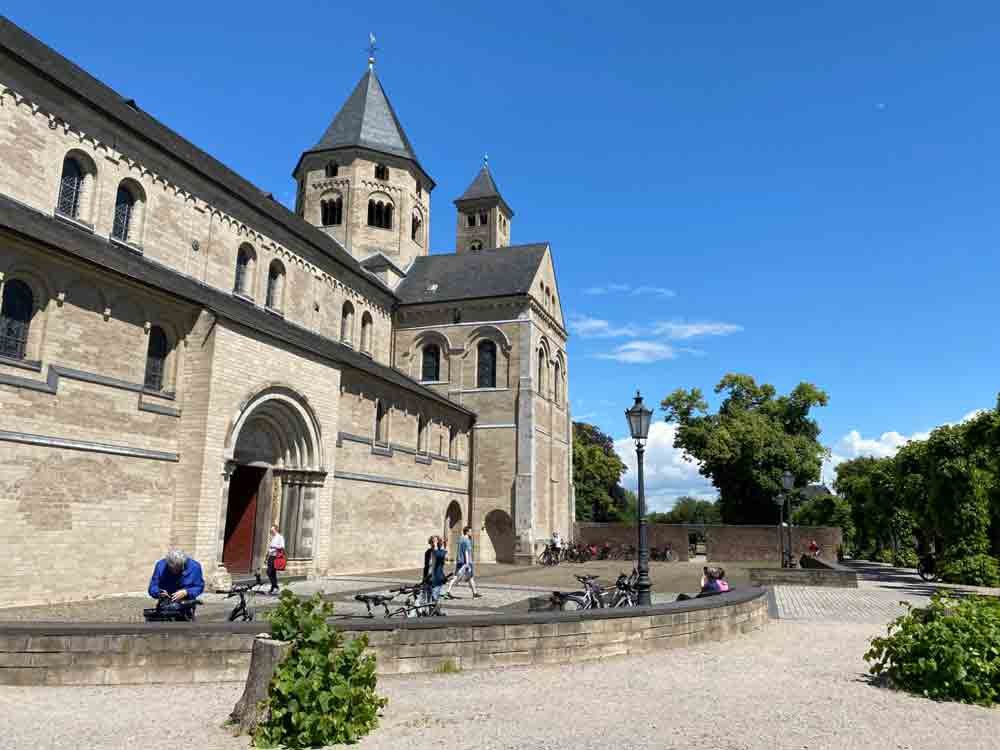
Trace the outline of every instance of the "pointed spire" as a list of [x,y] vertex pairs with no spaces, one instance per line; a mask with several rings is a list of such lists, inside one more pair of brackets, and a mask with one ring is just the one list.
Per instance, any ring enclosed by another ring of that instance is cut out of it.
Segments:
[[509,215],[513,217],[513,211],[501,195],[489,167],[489,159],[488,154],[484,153],[482,166],[472,182],[460,197],[455,200],[454,204],[459,205],[468,201],[493,200],[502,205]]
[[374,71],[374,42],[372,40],[369,60],[370,68],[365,73],[322,137],[309,151],[318,151],[346,147],[362,147],[418,161],[414,150]]
[[376,59],[374,54],[377,50],[375,33],[369,32],[368,61],[369,71],[373,73]]

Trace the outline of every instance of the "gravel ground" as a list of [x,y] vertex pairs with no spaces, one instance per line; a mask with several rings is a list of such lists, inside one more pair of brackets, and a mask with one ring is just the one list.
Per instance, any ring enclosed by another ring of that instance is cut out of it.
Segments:
[[[862,658],[868,638],[883,631],[883,625],[775,622],[751,635],[728,642],[666,652],[649,658],[619,658],[598,663],[433,675],[381,678],[380,691],[390,699],[379,729],[356,746],[358,750],[415,750],[467,744],[482,750],[514,749],[583,750],[613,747],[666,750],[826,750],[920,750],[949,747],[967,750],[993,750],[1000,727],[1000,710],[938,703],[868,685]],[[78,747],[96,750],[187,747],[208,750],[246,748],[247,739],[230,737],[220,724],[241,693],[240,684],[210,686],[85,688],[0,688],[0,733],[5,748],[41,749]]]

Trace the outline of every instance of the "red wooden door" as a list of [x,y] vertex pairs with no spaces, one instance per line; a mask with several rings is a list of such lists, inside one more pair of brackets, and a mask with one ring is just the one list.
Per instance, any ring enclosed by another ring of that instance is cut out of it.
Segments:
[[265,470],[261,468],[238,466],[231,477],[228,502],[223,554],[223,561],[230,573],[245,573],[250,571],[252,565],[254,532],[259,486]]

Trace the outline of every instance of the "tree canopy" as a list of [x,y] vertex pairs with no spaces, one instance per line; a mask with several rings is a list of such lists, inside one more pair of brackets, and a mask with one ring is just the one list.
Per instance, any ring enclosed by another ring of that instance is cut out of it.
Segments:
[[621,520],[626,511],[626,491],[620,486],[620,480],[627,467],[615,451],[613,439],[592,425],[580,422],[573,422],[573,473],[576,497],[576,516],[578,520],[605,522]]
[[647,520],[654,523],[695,524],[721,524],[721,515],[717,501],[708,501],[689,496],[681,496],[675,502],[670,511],[650,513]]
[[828,395],[811,383],[801,382],[787,395],[778,395],[774,385],[757,383],[751,375],[730,373],[724,376],[713,390],[724,397],[716,413],[711,413],[700,389],[678,389],[662,400],[667,421],[679,423],[674,444],[696,460],[703,475],[710,479],[719,492],[719,506],[722,522],[736,524],[777,523],[779,512],[773,498],[782,491],[781,478],[784,471],[792,471],[798,487],[817,480],[827,451],[818,441],[820,427],[809,415],[812,408],[827,405]]

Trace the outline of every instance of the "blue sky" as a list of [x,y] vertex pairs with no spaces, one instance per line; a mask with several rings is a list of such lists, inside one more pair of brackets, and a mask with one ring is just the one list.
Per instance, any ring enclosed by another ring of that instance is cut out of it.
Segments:
[[[747,372],[784,390],[806,379],[828,390],[831,404],[818,413],[825,441],[839,457],[890,451],[906,438],[995,403],[998,389],[997,300],[1000,289],[998,100],[1000,5],[983,2],[712,3],[558,3],[454,4],[204,3],[194,11],[123,2],[47,4],[6,0],[6,15],[254,182],[290,203],[294,194],[290,172],[300,152],[314,143],[362,74],[369,30],[378,36],[378,73],[422,162],[434,177],[432,246],[442,252],[453,248],[454,199],[471,181],[485,152],[514,216],[514,242],[551,241],[564,310],[571,323],[571,396],[575,413],[620,438],[624,432],[623,411],[636,387],[654,404],[676,387],[711,387],[728,371]],[[661,508],[680,492],[709,490],[670,446],[672,431],[662,424],[650,445],[651,493]]]

